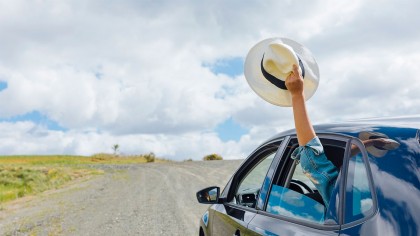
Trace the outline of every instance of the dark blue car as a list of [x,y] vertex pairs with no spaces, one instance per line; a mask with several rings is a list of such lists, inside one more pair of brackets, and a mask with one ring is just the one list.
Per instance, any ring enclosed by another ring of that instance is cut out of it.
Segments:
[[[241,165],[231,178],[221,193],[219,187],[210,187],[197,192],[197,198],[200,203],[212,204],[200,219],[200,235],[229,235],[385,235],[420,235],[420,115],[411,117],[367,120],[338,124],[319,125],[314,127],[323,145],[326,156],[340,170],[328,208],[323,202],[321,197],[309,178],[311,176],[305,176],[296,160],[291,159],[291,154],[298,145],[295,130],[286,131],[270,139],[257,148]],[[376,138],[387,140],[386,144],[367,148],[363,144],[363,140]],[[358,152],[353,154],[354,147],[358,148]]]

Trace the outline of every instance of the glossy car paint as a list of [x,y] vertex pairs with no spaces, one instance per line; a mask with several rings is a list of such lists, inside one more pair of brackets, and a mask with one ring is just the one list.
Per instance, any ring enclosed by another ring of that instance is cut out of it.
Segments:
[[[387,152],[384,157],[378,158],[368,154],[368,161],[374,187],[375,200],[377,201],[377,207],[373,216],[356,223],[344,224],[343,219],[338,226],[315,227],[279,217],[272,217],[268,214],[260,210],[265,203],[265,198],[259,199],[256,209],[246,209],[228,204],[215,204],[209,208],[209,224],[206,228],[201,220],[200,225],[204,235],[235,235],[239,230],[241,235],[294,235],[299,234],[324,235],[418,235],[420,231],[420,122],[420,116],[416,117],[381,119],[350,122],[351,123],[321,125],[315,126],[316,134],[338,134],[353,137],[357,139],[360,132],[365,131],[379,132],[384,134],[400,143],[399,149]],[[266,194],[271,183],[272,176],[281,162],[280,158],[281,154],[277,153],[276,157],[271,165],[262,187],[261,194]],[[279,149],[281,153],[290,136],[295,136],[295,130],[290,130],[281,133],[268,140],[268,142],[278,139],[285,139]],[[222,196],[228,191],[232,183],[231,178]],[[247,164],[246,159],[242,165]]]

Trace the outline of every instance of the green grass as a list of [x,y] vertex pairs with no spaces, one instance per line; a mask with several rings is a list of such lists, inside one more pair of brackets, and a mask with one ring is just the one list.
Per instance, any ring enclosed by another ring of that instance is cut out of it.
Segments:
[[0,168],[0,203],[12,200],[26,196],[36,194],[51,189],[55,189],[72,180],[100,172],[90,169],[77,169],[61,167],[63,168],[45,167],[24,167],[2,166]]
[[[147,161],[144,155],[122,156],[117,156],[110,154],[97,154],[90,156],[75,156],[61,155],[39,156],[35,155],[21,156],[0,156],[0,164],[21,165],[65,165],[94,164],[125,164],[146,163]],[[156,162],[162,162],[165,160],[157,159],[156,158]]]
[[[9,201],[29,195],[34,195],[50,189],[56,189],[73,180],[92,175],[102,173],[102,171],[95,169],[95,164],[126,164],[147,163],[145,155],[121,156],[117,156],[109,154],[96,154],[91,156],[79,156],[57,155],[43,156],[39,155],[17,156],[0,156],[0,203]],[[155,162],[163,162],[166,160],[156,159]]]

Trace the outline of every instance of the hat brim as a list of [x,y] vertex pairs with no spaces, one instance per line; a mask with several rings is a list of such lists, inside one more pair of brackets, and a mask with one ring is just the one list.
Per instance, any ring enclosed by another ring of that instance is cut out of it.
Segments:
[[386,140],[388,142],[381,148],[377,147],[373,145],[368,147],[366,147],[367,152],[374,156],[379,158],[385,156],[386,154],[389,150],[393,150],[399,147],[400,144],[396,141],[391,139],[386,135],[382,133],[364,131],[359,133],[359,139],[363,141],[365,140],[381,138]]
[[289,107],[292,106],[291,95],[288,90],[280,89],[265,78],[261,69],[261,61],[265,51],[271,42],[280,40],[283,43],[291,47],[301,60],[305,70],[304,83],[304,89],[305,99],[307,100],[312,97],[318,87],[319,81],[319,69],[316,61],[309,49],[298,43],[290,39],[284,38],[269,38],[257,43],[249,52],[246,58],[244,66],[244,73],[247,81],[250,86],[260,97],[274,105]]

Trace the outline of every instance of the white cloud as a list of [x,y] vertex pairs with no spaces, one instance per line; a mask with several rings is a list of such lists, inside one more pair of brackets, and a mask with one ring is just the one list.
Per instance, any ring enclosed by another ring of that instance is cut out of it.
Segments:
[[250,139],[248,135],[242,137],[239,142],[231,141],[224,143],[218,138],[216,133],[210,132],[198,133],[200,132],[184,133],[181,135],[173,134],[144,134],[114,135],[106,132],[88,131],[81,132],[77,131],[63,131],[49,130],[45,127],[29,122],[0,122],[0,141],[2,145],[1,149],[3,153],[20,154],[62,154],[75,153],[81,155],[91,155],[95,153],[106,152],[111,153],[113,144],[119,144],[122,154],[133,154],[153,152],[160,157],[169,158],[175,160],[185,160],[190,158],[200,160],[205,155],[212,153],[222,153],[226,159],[241,159],[246,157],[255,147],[255,141]]
[[[0,1],[0,33],[2,37],[0,47],[0,80],[7,82],[7,89],[0,91],[0,118],[8,118],[37,110],[69,130],[53,131],[29,122],[2,122],[0,137],[7,145],[0,146],[0,153],[7,154],[36,153],[63,153],[88,155],[109,150],[114,143],[119,143],[123,152],[134,153],[153,151],[158,155],[176,159],[199,159],[210,152],[218,152],[229,158],[244,157],[261,142],[281,130],[293,128],[292,109],[275,107],[263,101],[252,92],[242,75],[235,78],[220,74],[216,75],[203,65],[227,58],[243,57],[255,43],[267,37],[284,36],[292,38],[304,44],[314,52],[321,70],[321,83],[318,91],[307,105],[315,123],[359,117],[410,114],[420,113],[416,93],[420,88],[420,84],[416,78],[420,71],[415,62],[420,60],[419,41],[420,33],[413,28],[413,22],[418,22],[420,17],[415,10],[419,7],[415,1],[401,1],[396,12],[393,1],[365,2],[309,1],[305,3],[290,1],[228,1],[118,1],[17,1]],[[251,131],[236,142],[222,142],[212,130],[229,116]]]

